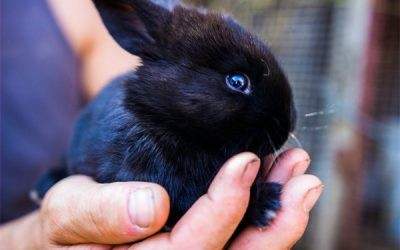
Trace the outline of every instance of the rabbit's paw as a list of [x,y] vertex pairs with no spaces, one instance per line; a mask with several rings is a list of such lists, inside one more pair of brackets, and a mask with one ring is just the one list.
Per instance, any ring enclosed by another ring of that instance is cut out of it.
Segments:
[[246,214],[247,219],[247,223],[262,228],[267,227],[276,217],[278,212],[281,207],[280,197],[282,188],[282,185],[277,183],[270,182],[268,183],[258,183],[253,186],[249,207]]

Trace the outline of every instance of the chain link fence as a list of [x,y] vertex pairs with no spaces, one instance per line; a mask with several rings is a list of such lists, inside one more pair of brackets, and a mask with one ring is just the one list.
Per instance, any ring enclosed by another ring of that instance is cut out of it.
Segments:
[[[303,249],[399,249],[400,233],[400,181],[400,136],[399,31],[400,15],[399,2],[392,0],[322,0],[193,0],[186,2],[230,13],[248,28],[265,39],[285,69],[293,86],[299,119],[295,133],[300,142],[301,146],[311,154],[313,161],[310,172],[319,176],[324,181],[326,186],[323,198],[312,215],[312,219],[306,235],[296,248]],[[298,146],[299,143],[289,141],[290,145]]]

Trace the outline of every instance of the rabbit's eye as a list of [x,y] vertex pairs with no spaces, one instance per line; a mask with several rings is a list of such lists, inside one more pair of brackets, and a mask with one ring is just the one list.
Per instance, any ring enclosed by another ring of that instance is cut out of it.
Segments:
[[249,77],[242,73],[234,73],[232,74],[227,75],[226,79],[226,83],[230,89],[231,88],[233,90],[244,93],[245,94],[250,94],[250,82]]

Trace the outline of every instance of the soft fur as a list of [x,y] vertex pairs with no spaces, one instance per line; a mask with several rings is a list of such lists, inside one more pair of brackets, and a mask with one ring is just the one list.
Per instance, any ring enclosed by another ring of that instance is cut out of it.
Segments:
[[[178,5],[170,10],[147,0],[94,0],[95,4],[109,32],[124,50],[142,57],[143,65],[135,72],[131,72],[113,81],[84,110],[77,123],[67,160],[68,174],[86,174],[103,183],[122,181],[144,181],[157,183],[165,187],[171,197],[171,211],[167,225],[172,226],[207,189],[213,178],[226,160],[236,154],[246,151],[254,152],[261,158],[281,147],[294,127],[295,114],[290,86],[284,74],[268,48],[261,40],[247,31],[230,17],[219,14]],[[251,199],[244,223],[263,227],[269,224],[280,207],[279,199],[281,186],[275,183],[264,183],[265,170],[262,169],[252,189]],[[251,80],[252,92],[248,95],[233,91],[225,83],[226,74],[241,72],[247,74]]]

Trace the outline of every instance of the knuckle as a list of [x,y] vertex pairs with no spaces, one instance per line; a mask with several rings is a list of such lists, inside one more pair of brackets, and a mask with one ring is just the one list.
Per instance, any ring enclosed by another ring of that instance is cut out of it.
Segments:
[[41,213],[45,215],[48,217],[53,215],[57,213],[57,212],[60,208],[60,203],[57,195],[54,189],[50,189],[46,194],[43,200],[41,208]]
[[40,213],[42,225],[42,227],[49,240],[52,242],[57,242],[63,239],[63,235],[66,233],[71,217],[68,213],[68,210],[66,209],[69,199],[63,189],[62,185],[57,184],[47,192],[43,200],[42,205],[40,209]]

